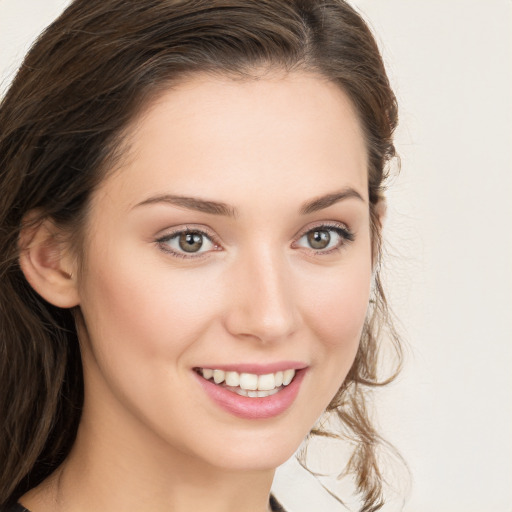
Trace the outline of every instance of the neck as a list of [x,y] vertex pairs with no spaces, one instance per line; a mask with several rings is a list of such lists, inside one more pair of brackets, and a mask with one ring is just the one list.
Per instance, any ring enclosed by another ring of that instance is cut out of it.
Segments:
[[21,503],[33,512],[78,512],[94,510],[122,510],[126,512],[139,512],[146,509],[155,512],[189,512],[193,510],[207,510],[211,512],[268,512],[269,497],[274,469],[252,470],[235,470],[213,465],[190,454],[182,452],[156,436],[143,431],[135,425],[124,424],[122,429],[112,428],[97,421],[88,421],[87,411],[84,407],[84,413],[75,444],[69,456],[50,478],[22,498]]

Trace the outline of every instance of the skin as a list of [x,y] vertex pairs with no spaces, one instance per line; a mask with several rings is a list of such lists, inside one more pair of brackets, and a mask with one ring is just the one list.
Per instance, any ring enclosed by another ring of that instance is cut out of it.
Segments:
[[[133,124],[129,134],[130,149],[123,167],[108,175],[94,194],[87,222],[82,265],[60,246],[52,253],[43,233],[37,233],[21,264],[28,279],[41,294],[58,305],[79,305],[82,316],[80,331],[85,383],[85,404],[78,437],[69,457],[55,474],[20,500],[31,512],[110,510],[265,512],[274,470],[292,455],[339,388],[354,361],[369,300],[372,262],[367,182],[367,154],[361,128],[349,99],[337,86],[314,75],[298,72],[289,74],[275,73],[258,80],[236,81],[227,78],[199,76],[161,95]],[[193,368],[224,364],[301,361],[308,369],[292,407],[274,418],[252,420],[236,417],[216,405],[198,384]],[[205,239],[200,252],[184,259],[169,251],[180,246],[162,238],[185,228],[204,230],[213,241]],[[160,201],[142,202],[169,194],[225,203],[234,215],[214,214]],[[332,247],[325,250],[312,249],[305,234],[316,227],[331,235]],[[316,211],[300,212],[307,202],[348,190],[354,193]],[[333,230],[332,225],[351,231],[353,241],[345,240]]]

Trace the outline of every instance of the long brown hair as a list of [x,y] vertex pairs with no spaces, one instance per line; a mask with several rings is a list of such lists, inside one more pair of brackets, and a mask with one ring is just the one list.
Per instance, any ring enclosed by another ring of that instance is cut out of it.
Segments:
[[[34,44],[0,105],[0,506],[13,501],[51,474],[68,454],[76,436],[83,400],[83,381],[79,345],[72,311],[54,307],[42,299],[27,283],[18,265],[20,229],[28,211],[37,214],[36,222],[46,218],[79,234],[92,192],[119,155],[124,131],[137,112],[158,92],[196,72],[251,78],[254,69],[263,67],[314,72],[334,82],[348,94],[356,108],[366,139],[369,158],[368,183],[372,229],[376,261],[380,256],[380,234],[376,206],[383,193],[388,164],[395,154],[392,137],[397,121],[397,105],[374,38],[360,15],[342,0],[75,0]],[[357,357],[347,379],[327,409],[340,417],[345,433],[357,442],[349,467],[355,474],[363,511],[377,510],[382,504],[382,480],[374,452],[380,438],[369,421],[364,390],[380,384],[377,373],[379,331],[389,320],[386,302],[378,274],[378,262],[373,296]],[[326,434],[318,429],[312,434]]]

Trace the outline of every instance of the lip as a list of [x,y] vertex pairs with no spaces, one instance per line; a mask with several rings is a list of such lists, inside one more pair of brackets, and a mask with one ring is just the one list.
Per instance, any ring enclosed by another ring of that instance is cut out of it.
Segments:
[[[246,419],[262,419],[271,418],[283,413],[292,405],[300,389],[301,384],[307,370],[306,368],[296,369],[296,375],[290,384],[277,393],[266,397],[256,397],[252,398],[239,395],[225,388],[205,379],[193,370],[194,376],[211,400],[224,410],[238,417]],[[266,364],[259,374],[272,373]],[[237,367],[239,371],[244,368],[242,364]],[[227,368],[229,372],[229,366],[222,365],[221,369]],[[247,365],[253,369],[255,369],[255,365]]]
[[278,362],[265,364],[236,364],[226,365],[226,364],[198,366],[196,368],[218,369],[225,371],[235,371],[239,373],[250,373],[258,375],[263,375],[289,369],[300,370],[305,369],[308,365],[301,362],[293,361],[282,361]]

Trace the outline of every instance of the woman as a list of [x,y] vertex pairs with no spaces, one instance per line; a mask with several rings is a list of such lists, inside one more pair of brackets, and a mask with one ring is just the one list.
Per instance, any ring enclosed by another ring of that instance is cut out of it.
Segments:
[[34,512],[88,510],[205,510],[262,512],[280,507],[269,493],[275,468],[292,455],[306,435],[324,433],[314,425],[326,409],[341,420],[342,433],[358,442],[348,468],[355,473],[363,510],[377,510],[382,504],[382,483],[374,452],[379,439],[366,414],[363,388],[377,385],[377,332],[387,312],[378,274],[386,165],[394,155],[392,135],[397,119],[395,100],[373,37],[359,15],[343,1],[283,0],[262,1],[76,0],[42,35],[28,55],[0,108],[1,256],[1,431],[0,506]]

